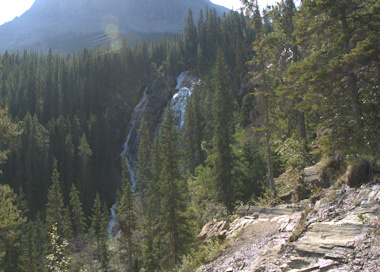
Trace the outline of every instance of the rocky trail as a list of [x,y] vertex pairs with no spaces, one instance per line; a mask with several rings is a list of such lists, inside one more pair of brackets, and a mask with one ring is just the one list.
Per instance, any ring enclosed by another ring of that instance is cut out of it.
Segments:
[[238,218],[229,224],[225,222],[215,220],[204,226],[198,238],[206,240],[214,235],[229,242],[231,244],[217,258],[195,271],[200,272],[269,271],[380,271],[380,184],[364,184],[358,188],[351,188],[345,184],[339,191],[331,188],[325,189],[319,194],[324,196],[315,202],[306,199],[296,204],[285,204],[270,208],[241,206],[237,212]]

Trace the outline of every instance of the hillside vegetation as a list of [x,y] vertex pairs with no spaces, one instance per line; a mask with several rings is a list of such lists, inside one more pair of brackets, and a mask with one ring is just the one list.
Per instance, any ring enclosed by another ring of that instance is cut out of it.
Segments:
[[[286,0],[261,12],[255,2],[245,0],[245,13],[231,12],[220,18],[210,9],[201,12],[197,23],[189,10],[183,35],[174,35],[171,40],[163,37],[161,41],[128,46],[125,41],[119,49],[106,48],[88,49],[66,56],[25,51],[17,54],[4,53],[1,58],[0,83],[1,182],[0,233],[0,270],[9,271],[165,271],[180,269],[182,263],[199,255],[204,246],[196,238],[203,225],[212,217],[227,218],[243,203],[278,203],[280,195],[300,185],[297,176],[300,170],[327,157],[339,158],[341,164],[354,165],[367,160],[375,171],[380,149],[379,64],[379,6],[376,0],[305,1],[296,9],[292,0]],[[175,129],[173,113],[169,105],[159,130],[153,136],[146,122],[141,122],[136,191],[132,192],[128,171],[119,156],[126,132],[124,117],[128,121],[146,86],[156,79],[169,87],[165,96],[169,97],[176,77],[183,71],[188,71],[201,79],[201,84],[194,89],[186,108],[186,125],[182,134]],[[109,207],[116,202],[115,211],[117,237],[109,237],[107,228],[110,217]],[[274,179],[286,170],[294,177],[287,185]]]

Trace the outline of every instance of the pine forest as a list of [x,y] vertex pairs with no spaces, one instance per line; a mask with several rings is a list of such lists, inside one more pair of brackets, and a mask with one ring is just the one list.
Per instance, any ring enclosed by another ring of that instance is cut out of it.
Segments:
[[[300,170],[330,156],[339,156],[345,164],[366,160],[377,163],[380,158],[380,5],[378,0],[304,0],[297,8],[293,0],[282,0],[274,6],[260,7],[254,0],[242,0],[245,9],[218,16],[214,10],[204,9],[196,21],[190,9],[183,33],[131,46],[124,40],[117,50],[105,47],[84,49],[75,53],[57,54],[51,50],[46,53],[26,50],[16,53],[5,52],[0,57],[0,271],[191,271],[207,261],[214,245],[205,245],[196,238],[205,223],[215,218],[229,219],[240,205],[265,203],[273,205],[281,201],[280,196],[295,187]],[[119,125],[115,113],[121,104],[117,97],[124,97],[128,103],[125,118],[130,120],[133,109],[140,101],[144,87],[155,80],[169,89],[161,97],[169,97],[175,79],[185,70],[199,80],[186,104],[186,122],[182,131],[176,127],[172,106],[168,104],[159,128],[154,131],[144,118],[138,131],[139,143],[136,154],[136,181],[132,183],[125,158],[121,156],[126,128]],[[293,184],[283,184],[276,178],[286,171],[293,179]],[[115,220],[114,229],[109,229],[110,219]]]

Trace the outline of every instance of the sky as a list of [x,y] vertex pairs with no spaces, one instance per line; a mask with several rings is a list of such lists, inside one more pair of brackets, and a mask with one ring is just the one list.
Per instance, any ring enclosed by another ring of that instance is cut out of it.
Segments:
[[[209,0],[212,2],[216,4],[221,5],[234,10],[238,10],[242,5],[240,0]],[[267,6],[267,4],[272,5],[280,0],[258,0],[260,8],[261,9]]]
[[0,0],[0,25],[1,25],[6,22],[13,20],[16,16],[19,16],[31,7],[34,2],[34,0]]
[[[16,16],[20,16],[20,15],[31,7],[34,1],[35,0],[0,0],[0,26],[6,22],[13,20]],[[211,2],[224,6],[231,9],[238,10],[241,6],[240,0],[211,0]],[[262,8],[269,4],[274,4],[278,0],[259,0],[259,4]],[[64,1],[66,0],[61,0]]]

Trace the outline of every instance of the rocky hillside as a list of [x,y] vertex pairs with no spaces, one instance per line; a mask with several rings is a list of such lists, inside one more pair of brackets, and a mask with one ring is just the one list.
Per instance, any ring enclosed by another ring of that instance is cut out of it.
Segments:
[[40,47],[48,46],[47,41],[52,38],[58,39],[63,34],[74,36],[73,40],[81,38],[76,35],[87,35],[89,46],[93,45],[100,46],[102,42],[111,39],[116,40],[128,33],[160,33],[169,32],[173,33],[182,32],[184,25],[184,20],[188,14],[190,7],[194,14],[194,19],[198,18],[200,10],[208,7],[216,10],[221,15],[229,9],[214,4],[207,0],[108,0],[68,0],[64,1],[52,0],[36,0],[32,7],[19,18],[0,26],[0,52],[10,49]]
[[[225,239],[230,246],[223,250],[217,258],[196,270],[197,272],[226,271],[369,271],[379,271],[380,267],[380,219],[380,185],[373,182],[362,185],[358,188],[352,188],[346,184],[339,188],[332,187],[324,189],[309,199],[304,200],[296,204],[284,204],[274,207],[242,206],[237,211],[237,218],[231,223],[215,220],[205,226],[199,236],[206,243],[216,236],[220,239]],[[304,180],[310,179],[310,176],[304,176]],[[351,174],[346,172],[346,176]]]

